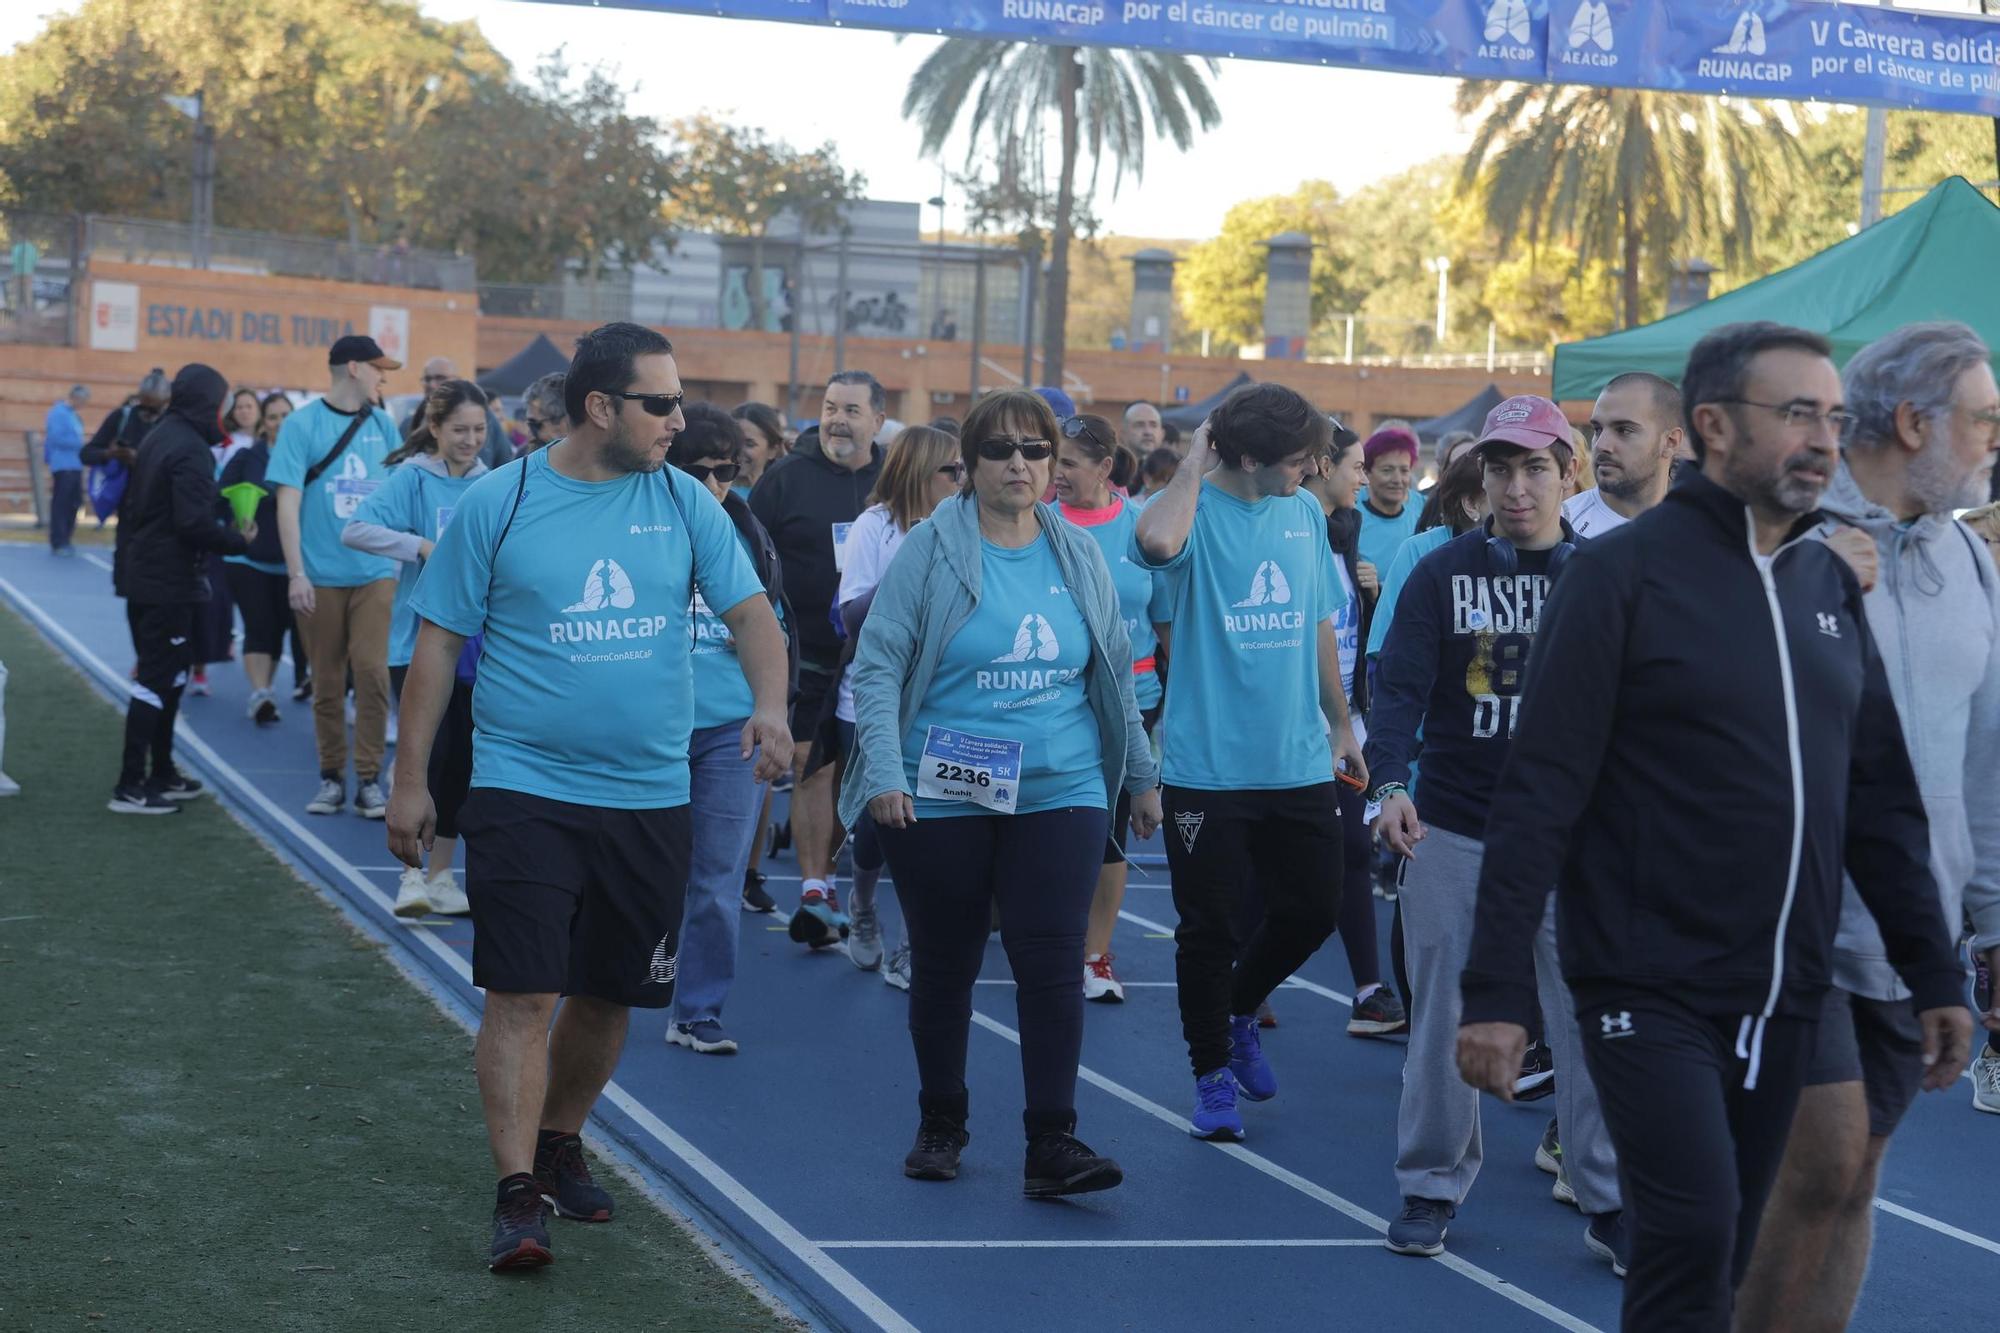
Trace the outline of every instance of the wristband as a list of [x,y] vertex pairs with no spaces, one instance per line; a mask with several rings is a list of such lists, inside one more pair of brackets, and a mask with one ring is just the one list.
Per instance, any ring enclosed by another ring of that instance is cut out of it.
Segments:
[[1408,795],[1406,785],[1397,781],[1383,784],[1375,789],[1370,799],[1373,803],[1380,804],[1393,795]]

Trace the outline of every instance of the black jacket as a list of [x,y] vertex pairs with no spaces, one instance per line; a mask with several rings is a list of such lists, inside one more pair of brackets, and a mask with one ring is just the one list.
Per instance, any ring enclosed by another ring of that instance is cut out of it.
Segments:
[[864,509],[880,471],[883,451],[875,449],[868,465],[854,472],[826,458],[814,437],[769,468],[753,490],[748,506],[770,535],[784,569],[790,600],[798,616],[792,628],[804,661],[823,672],[833,671],[843,647],[830,617],[841,577],[833,556],[833,525],[852,523]]
[[799,650],[794,614],[786,595],[782,562],[770,535],[742,499],[732,491],[726,494],[722,506],[747,545],[752,565],[786,634],[788,669],[787,700],[797,693]]
[[1805,516],[1764,571],[1754,557],[1749,512],[1731,493],[1694,472],[1656,508],[1573,553],[1549,602],[1528,676],[1516,738],[1490,807],[1470,963],[1463,975],[1464,1021],[1527,1022],[1537,1004],[1531,950],[1551,884],[1557,889],[1563,975],[1580,993],[1603,987],[1659,989],[1707,1015],[1815,1015],[1827,987],[1845,866],[1882,931],[1892,963],[1923,1009],[1962,1003],[1963,980],[1928,866],[1928,826],[1890,690],[1853,575],[1812,533],[1820,516]]
[[1350,585],[1354,588],[1361,605],[1359,640],[1363,650],[1357,653],[1353,678],[1346,683],[1348,697],[1354,710],[1365,715],[1370,705],[1369,674],[1365,646],[1368,642],[1378,594],[1362,591],[1358,577],[1360,517],[1358,509],[1336,510],[1327,517],[1329,542],[1334,554],[1343,561]]
[[248,547],[242,533],[220,521],[212,446],[224,438],[219,416],[228,392],[227,381],[212,368],[197,363],[183,367],[174,379],[169,407],[140,446],[121,511],[121,538],[116,569],[122,595],[132,602],[147,604],[201,603],[211,595],[204,568],[207,552],[242,555]]

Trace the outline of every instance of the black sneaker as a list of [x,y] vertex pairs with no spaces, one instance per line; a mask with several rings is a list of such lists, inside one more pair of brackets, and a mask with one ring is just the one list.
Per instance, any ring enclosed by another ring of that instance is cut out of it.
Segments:
[[1622,1279],[1627,1276],[1629,1256],[1629,1236],[1620,1211],[1592,1216],[1586,1234],[1586,1248],[1594,1255],[1609,1262],[1615,1276]]
[[1555,1090],[1554,1082],[1556,1074],[1552,1053],[1544,1042],[1536,1041],[1527,1048],[1521,1069],[1514,1085],[1515,1101],[1530,1102],[1550,1096]]
[[1112,1189],[1123,1182],[1122,1170],[1112,1159],[1098,1155],[1070,1134],[1057,1132],[1038,1135],[1028,1143],[1024,1172],[1024,1195],[1030,1198],[1048,1198]]
[[194,800],[203,794],[204,787],[201,782],[176,771],[168,774],[164,780],[156,778],[148,784],[149,789],[170,802],[182,802]]
[[313,695],[313,684],[310,674],[304,678],[296,682],[292,694],[293,701],[302,703],[311,702]]
[[516,1174],[500,1182],[494,1216],[493,1235],[489,1253],[489,1270],[497,1272],[538,1268],[553,1262],[553,1253],[544,1215],[546,1206],[532,1175]]
[[1408,1015],[1402,1002],[1388,985],[1383,984],[1354,1006],[1346,1030],[1351,1036],[1385,1036],[1406,1032],[1409,1026]]
[[613,1202],[611,1196],[593,1181],[578,1135],[540,1131],[536,1154],[534,1175],[543,1199],[559,1218],[588,1222],[607,1222],[613,1219]]
[[179,813],[179,805],[142,787],[132,786],[122,786],[115,789],[106,809],[114,813],[138,815],[170,815]]
[[947,1181],[955,1179],[958,1173],[960,1156],[970,1137],[961,1120],[941,1115],[923,1115],[914,1145],[906,1157],[903,1169],[907,1178],[922,1180]]
[[742,894],[743,911],[761,914],[774,914],[777,906],[776,900],[765,890],[766,876],[756,869],[746,869]]

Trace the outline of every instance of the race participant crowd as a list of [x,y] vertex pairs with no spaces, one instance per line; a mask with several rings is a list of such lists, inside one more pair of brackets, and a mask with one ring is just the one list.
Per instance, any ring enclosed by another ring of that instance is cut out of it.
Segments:
[[[1957,323],[1900,328],[1836,367],[1823,337],[1767,322],[1718,328],[1693,348],[1679,384],[1640,371],[1611,379],[1580,430],[1549,400],[1517,396],[1431,450],[1402,422],[1362,437],[1281,384],[1242,386],[1183,441],[1143,402],[1111,422],[1050,389],[987,394],[960,420],[894,424],[872,374],[835,373],[802,434],[767,405],[687,402],[669,339],[637,324],[606,324],[525,396],[517,443],[480,387],[433,362],[408,422],[377,405],[398,364],[367,336],[335,343],[323,392],[303,403],[237,389],[203,364],[153,377],[87,441],[65,420],[77,465],[120,469],[115,574],[137,657],[113,812],[170,815],[203,790],[173,762],[173,720],[203,670],[238,657],[251,687],[248,726],[273,727],[288,644],[295,701],[310,699],[320,784],[308,813],[382,818],[404,872],[396,914],[470,913],[484,1006],[476,1069],[498,1180],[489,1263],[498,1272],[551,1262],[550,1217],[607,1222],[615,1210],[578,1137],[622,1050],[632,1009],[666,1010],[665,1040],[705,1055],[739,1050],[723,1021],[743,913],[781,912],[758,863],[788,845],[801,868],[788,934],[904,991],[920,1089],[906,1177],[950,1182],[972,1154],[966,1065],[972,990],[996,931],[1016,987],[1023,1073],[1023,1193],[1037,1199],[1115,1188],[1123,1169],[1079,1138],[1076,1091],[1086,1003],[1124,1000],[1112,950],[1130,835],[1164,841],[1193,1137],[1244,1140],[1281,1090],[1261,1043],[1272,992],[1337,933],[1354,979],[1353,1036],[1407,1036],[1387,1248],[1436,1257],[1483,1168],[1480,1094],[1552,1100],[1535,1165],[1623,1288],[1627,1330],[1842,1329],[1860,1293],[1883,1151],[1919,1091],[1951,1089],[1970,1062],[1974,1108],[2000,1114],[2000,807],[1972,797],[2000,787],[2000,513],[1988,498],[2000,429],[1990,349]],[[1385,961],[1376,912],[1394,910]]]

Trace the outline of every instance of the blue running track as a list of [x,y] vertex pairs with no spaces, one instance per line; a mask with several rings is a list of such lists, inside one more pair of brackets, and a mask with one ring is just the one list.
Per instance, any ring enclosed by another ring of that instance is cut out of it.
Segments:
[[[1282,1025],[1264,1043],[1282,1085],[1274,1102],[1246,1107],[1248,1142],[1220,1147],[1190,1140],[1184,1129],[1192,1091],[1173,998],[1172,904],[1157,859],[1132,882],[1115,947],[1129,1002],[1088,1008],[1079,1135],[1124,1165],[1125,1186],[1070,1202],[1030,1203],[1021,1198],[1020,1076],[1006,962],[995,942],[977,996],[970,1059],[974,1135],[958,1182],[912,1183],[899,1172],[915,1127],[915,1085],[902,996],[832,952],[811,957],[785,936],[783,917],[745,916],[737,980],[724,1017],[743,1054],[708,1058],[663,1043],[664,1014],[641,1014],[593,1133],[811,1325],[829,1329],[1015,1330],[1097,1326],[1166,1331],[1223,1327],[1544,1330],[1616,1329],[1621,1283],[1583,1248],[1584,1219],[1555,1202],[1531,1155],[1553,1104],[1485,1105],[1487,1163],[1440,1260],[1401,1258],[1380,1247],[1379,1234],[1398,1206],[1392,1173],[1402,1045],[1345,1036],[1350,978],[1336,939],[1272,999]],[[180,754],[240,815],[464,1021],[475,1020],[481,998],[469,981],[470,925],[440,918],[405,926],[389,914],[397,875],[379,822],[302,814],[316,781],[308,706],[286,704],[282,723],[262,733],[244,717],[246,686],[236,665],[211,667],[215,697],[184,702]],[[1993,1327],[1992,1291],[2000,1290],[2000,1118],[1975,1114],[1964,1083],[1921,1100],[1891,1148],[1878,1207],[1875,1257],[1854,1329],[1893,1333]],[[0,593],[110,695],[119,695],[132,656],[121,604],[111,596],[104,553],[59,562],[39,546],[0,543]],[[488,1181],[466,1180],[466,1257],[478,1263]],[[767,866],[783,912],[795,903],[796,867],[786,859]],[[565,1232],[564,1252],[588,1251],[586,1230]],[[108,797],[117,756],[102,756]]]

